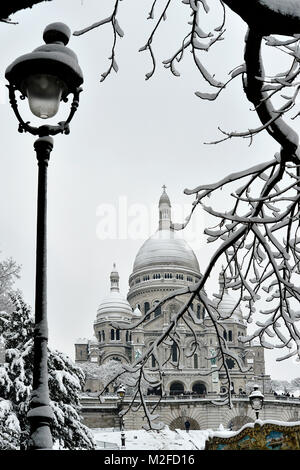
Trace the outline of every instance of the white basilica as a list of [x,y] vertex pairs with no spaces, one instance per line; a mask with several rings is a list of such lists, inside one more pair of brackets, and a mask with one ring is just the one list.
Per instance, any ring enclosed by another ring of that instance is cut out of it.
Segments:
[[[170,292],[199,281],[201,275],[199,265],[195,254],[183,238],[182,233],[172,230],[170,199],[164,189],[159,201],[159,223],[157,231],[142,245],[134,260],[132,272],[129,278],[129,290],[126,300],[119,292],[119,277],[115,264],[110,276],[111,287],[107,297],[100,303],[94,323],[94,339],[78,339],[75,344],[75,359],[77,363],[90,362],[100,365],[112,359],[123,362],[130,363],[143,354],[169,324],[172,317],[180,308],[184,301],[184,295],[165,302],[162,308],[158,307],[154,312],[147,316],[140,326],[132,330],[115,329],[111,326],[111,322],[120,322],[131,325],[143,316]],[[204,320],[193,326],[193,333],[181,319],[177,326],[179,341],[171,346],[161,345],[158,350],[159,358],[163,362],[169,358],[165,365],[163,379],[163,390],[166,395],[193,393],[199,395],[205,395],[209,393],[218,393],[222,391],[222,379],[226,376],[219,370],[214,358],[217,342],[215,330],[201,303],[195,301],[192,307],[196,319]],[[245,335],[247,327],[240,308],[235,308],[236,302],[224,287],[220,275],[220,292],[222,296],[218,302],[218,311],[225,317],[233,311],[231,317],[222,321],[224,329],[223,333],[228,345],[240,358],[244,366],[249,368],[248,373],[242,373],[233,359],[227,359],[227,365],[230,370],[233,390],[237,395],[246,391],[246,383],[253,380],[260,381],[260,377],[265,377],[264,349],[256,344],[244,345],[238,341],[238,337]],[[92,391],[99,391],[99,380],[90,380],[85,389]],[[154,371],[157,365],[153,355],[148,361],[147,367],[149,372]],[[198,347],[193,351],[196,334]],[[149,389],[150,394],[156,391]]]

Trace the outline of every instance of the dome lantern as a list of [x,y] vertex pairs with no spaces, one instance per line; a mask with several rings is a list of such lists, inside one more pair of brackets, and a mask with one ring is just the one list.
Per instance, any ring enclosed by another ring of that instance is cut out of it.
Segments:
[[163,185],[163,192],[160,198],[159,203],[159,230],[169,230],[171,226],[171,205],[170,200],[166,192],[166,187],[167,186]]
[[110,275],[111,287],[111,291],[119,292],[119,274],[117,270],[116,272],[116,265],[114,262],[113,266],[113,270]]

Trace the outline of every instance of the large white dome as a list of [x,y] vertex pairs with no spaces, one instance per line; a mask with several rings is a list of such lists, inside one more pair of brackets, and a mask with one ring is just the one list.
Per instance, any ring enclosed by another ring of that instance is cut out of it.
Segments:
[[183,238],[181,233],[170,229],[168,230],[159,230],[147,240],[144,243],[138,252],[135,259],[133,267],[133,273],[147,268],[161,265],[168,266],[177,266],[200,273],[198,261],[193,251],[186,241]]

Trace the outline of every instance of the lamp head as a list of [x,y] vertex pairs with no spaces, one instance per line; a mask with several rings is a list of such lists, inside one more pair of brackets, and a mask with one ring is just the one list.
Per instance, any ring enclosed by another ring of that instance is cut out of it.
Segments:
[[253,410],[258,411],[262,409],[264,400],[264,395],[260,391],[258,385],[254,385],[254,388],[252,392],[250,393],[249,398],[251,406]]
[[117,394],[120,399],[123,399],[125,396],[125,389],[124,385],[121,384],[118,388],[117,390]]
[[33,52],[23,55],[18,58],[6,69],[5,76],[11,85],[21,92],[22,95],[27,97],[32,113],[42,119],[46,119],[53,116],[57,113],[61,100],[66,101],[67,97],[70,93],[74,93],[83,82],[83,75],[76,54],[66,46],[70,37],[70,29],[64,23],[52,23],[46,27],[43,34],[43,38],[46,44],[36,48]]

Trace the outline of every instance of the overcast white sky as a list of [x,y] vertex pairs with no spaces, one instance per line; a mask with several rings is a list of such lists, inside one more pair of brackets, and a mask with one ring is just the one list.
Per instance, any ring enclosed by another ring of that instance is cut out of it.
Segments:
[[[187,29],[188,8],[180,3],[171,12],[153,44],[157,54],[157,72],[149,82],[143,79],[151,67],[149,56],[137,50],[145,44],[154,22],[146,21],[151,1],[124,0],[120,6],[120,24],[125,33],[117,48],[118,74],[114,73],[100,85],[100,75],[108,68],[112,39],[112,28],[108,25],[79,37],[72,37],[69,46],[77,53],[85,81],[79,109],[71,124],[71,135],[56,137],[49,167],[48,208],[48,311],[51,346],[61,350],[74,358],[74,341],[79,337],[91,337],[98,305],[109,289],[109,276],[113,262],[117,263],[122,294],[127,295],[129,278],[136,253],[143,242],[156,228],[155,215],[162,185],[166,185],[172,204],[178,208],[177,222],[182,219],[180,210],[187,212],[192,200],[183,194],[184,188],[215,181],[230,173],[271,158],[278,147],[268,135],[259,135],[249,149],[247,141],[234,140],[216,146],[203,144],[219,137],[218,126],[226,130],[243,130],[259,124],[243,94],[240,80],[230,85],[217,102],[203,102],[194,95],[194,91],[209,91],[192,64],[189,52],[178,68],[182,76],[175,79],[161,63],[179,47]],[[1,151],[0,217],[1,223],[0,249],[2,258],[11,256],[22,265],[22,277],[17,283],[28,303],[34,305],[37,169],[33,148],[34,136],[17,133],[17,122],[7,100],[4,75],[6,67],[17,57],[42,44],[42,31],[48,23],[63,20],[73,32],[105,17],[112,11],[114,0],[54,0],[13,16],[18,25],[0,24],[0,40],[3,48],[0,59],[1,81],[0,95]],[[203,58],[220,80],[225,80],[229,71],[243,62],[243,51],[245,27],[238,17],[229,13],[225,41]],[[199,208],[187,237],[198,256],[201,271],[205,268],[214,246],[207,247],[201,234],[195,239],[194,232],[202,232],[208,221]],[[267,372],[274,378],[288,379],[299,375],[299,365],[293,361],[277,364],[273,355],[267,354]],[[103,216],[111,207],[116,212],[115,238],[102,238]],[[211,290],[218,292],[217,280],[216,276],[210,280]]]

